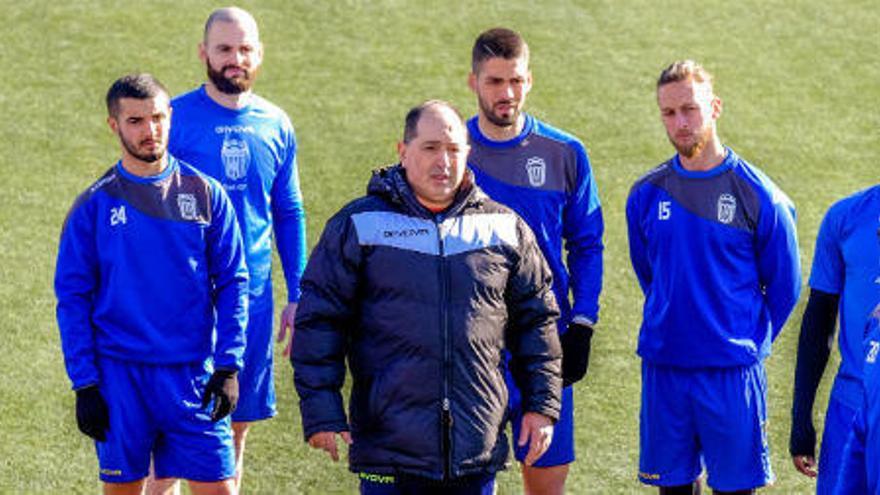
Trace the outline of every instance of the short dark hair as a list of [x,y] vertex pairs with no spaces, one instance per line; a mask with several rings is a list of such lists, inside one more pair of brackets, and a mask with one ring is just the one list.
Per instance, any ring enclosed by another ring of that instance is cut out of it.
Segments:
[[428,100],[410,109],[405,118],[405,124],[403,136],[403,142],[408,143],[417,137],[417,127],[420,119],[425,110],[437,106],[448,108],[455,114],[464,126],[462,116],[458,109],[450,103],[443,100],[435,99]]
[[160,94],[162,94],[169,98],[169,93],[163,84],[157,79],[149,73],[137,73],[123,76],[116,80],[109,89],[106,96],[106,103],[108,114],[112,117],[117,117],[119,109],[119,100],[123,98],[131,98],[143,100],[155,97]]
[[510,29],[501,27],[497,27],[488,30],[480,34],[475,41],[472,51],[472,71],[477,74],[479,66],[482,62],[491,58],[499,57],[507,60],[516,59],[522,57],[528,62],[529,56],[529,49],[527,44],[523,38],[516,32]]

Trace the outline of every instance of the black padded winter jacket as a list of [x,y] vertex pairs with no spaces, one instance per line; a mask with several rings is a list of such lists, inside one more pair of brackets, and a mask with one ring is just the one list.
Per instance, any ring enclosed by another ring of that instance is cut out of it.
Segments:
[[[508,394],[503,375],[502,349],[506,347],[513,355],[525,409],[558,420],[561,396],[561,354],[555,323],[559,313],[551,288],[551,273],[528,226],[508,208],[488,198],[467,176],[451,207],[434,215],[417,202],[399,165],[374,172],[365,197],[353,201],[329,220],[318,244],[312,253],[302,280],[302,296],[297,310],[292,358],[305,438],[322,431],[351,431],[353,442],[349,452],[351,471],[384,474],[409,474],[439,479],[494,472],[504,468],[509,450],[504,427],[507,417]],[[347,420],[341,394],[347,357],[353,381]]]

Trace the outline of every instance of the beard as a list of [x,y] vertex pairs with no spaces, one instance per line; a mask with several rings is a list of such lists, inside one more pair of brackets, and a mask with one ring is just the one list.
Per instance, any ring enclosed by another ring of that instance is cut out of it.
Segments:
[[489,122],[499,127],[509,127],[516,124],[520,113],[519,109],[513,108],[509,116],[501,116],[495,113],[494,108],[484,100],[482,98],[478,98],[478,103],[483,114]]
[[705,128],[696,133],[696,138],[692,143],[685,145],[679,144],[673,137],[667,133],[667,137],[679,154],[689,159],[691,159],[699,155],[707,146],[711,138],[711,130],[708,128]]
[[141,152],[136,144],[129,141],[120,133],[118,133],[120,141],[129,154],[139,160],[148,163],[153,163],[160,160],[164,157],[166,150],[166,146],[162,143],[160,143],[160,147],[150,152]]
[[[235,95],[248,91],[252,88],[259,69],[252,69],[250,70],[230,65],[223,66],[219,71],[214,69],[209,58],[206,62],[207,75],[209,79],[219,91],[226,94]],[[236,77],[226,77],[224,74],[226,70],[232,68],[240,68],[244,74]]]

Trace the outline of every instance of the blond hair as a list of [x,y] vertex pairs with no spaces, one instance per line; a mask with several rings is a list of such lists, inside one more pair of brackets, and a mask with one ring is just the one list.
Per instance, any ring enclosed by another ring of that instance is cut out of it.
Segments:
[[667,84],[683,81],[692,80],[698,83],[708,83],[711,87],[713,84],[713,77],[703,66],[693,60],[687,59],[685,60],[675,61],[662,71],[657,81],[657,88]]

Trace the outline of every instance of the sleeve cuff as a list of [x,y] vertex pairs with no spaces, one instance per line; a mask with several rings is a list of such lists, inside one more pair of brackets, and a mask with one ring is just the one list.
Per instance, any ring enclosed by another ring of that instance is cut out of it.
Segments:
[[581,314],[578,314],[573,317],[571,321],[574,323],[584,325],[591,327],[594,327],[596,322],[586,316]]

